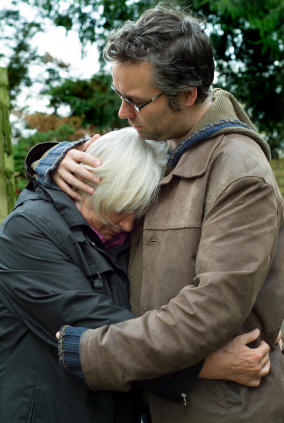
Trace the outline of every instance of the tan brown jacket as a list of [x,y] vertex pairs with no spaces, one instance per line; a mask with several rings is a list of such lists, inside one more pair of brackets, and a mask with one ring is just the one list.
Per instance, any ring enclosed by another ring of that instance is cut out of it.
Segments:
[[[284,260],[283,201],[268,161],[259,145],[248,136],[237,134],[223,134],[194,146],[183,155],[173,172],[163,179],[158,203],[147,212],[142,236],[143,248],[142,282],[140,299],[141,317],[115,325],[85,332],[82,337],[80,348],[81,364],[86,381],[92,389],[129,390],[131,381],[152,378],[193,365],[236,335],[258,327],[261,331],[261,336],[271,347],[271,372],[262,381],[259,388],[249,388],[225,381],[199,380],[187,396],[186,405],[174,403],[150,393],[149,400],[153,423],[228,423],[284,423],[284,370],[283,357],[278,346],[273,348],[284,314]],[[134,248],[139,249],[139,227],[133,240]],[[131,256],[135,258],[134,249]]]

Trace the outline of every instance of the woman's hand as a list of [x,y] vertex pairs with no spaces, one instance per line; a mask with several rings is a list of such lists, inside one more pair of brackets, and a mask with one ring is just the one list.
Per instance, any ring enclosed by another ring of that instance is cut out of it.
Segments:
[[101,162],[97,159],[85,152],[92,143],[99,138],[99,135],[95,135],[89,140],[73,149],[70,150],[59,164],[57,168],[51,173],[51,179],[66,193],[72,198],[79,201],[81,200],[81,196],[70,187],[73,186],[89,194],[93,194],[94,189],[81,180],[85,179],[95,183],[100,183],[100,178],[96,177],[93,173],[78,164],[82,162],[93,167],[97,167],[101,165]]
[[270,368],[269,354],[270,348],[264,341],[261,341],[260,346],[255,349],[251,349],[246,345],[258,338],[260,334],[260,330],[256,329],[253,331],[236,337],[228,343],[222,348],[209,355],[206,359],[203,367],[198,377],[209,379],[220,379],[233,381],[246,386],[255,387],[259,386],[262,377],[266,376],[269,372]]

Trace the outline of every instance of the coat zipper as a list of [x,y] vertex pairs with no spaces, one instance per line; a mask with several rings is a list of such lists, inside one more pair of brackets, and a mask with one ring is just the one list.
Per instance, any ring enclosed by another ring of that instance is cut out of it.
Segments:
[[184,406],[186,406],[186,398],[187,394],[183,393],[181,394],[182,398],[183,396]]

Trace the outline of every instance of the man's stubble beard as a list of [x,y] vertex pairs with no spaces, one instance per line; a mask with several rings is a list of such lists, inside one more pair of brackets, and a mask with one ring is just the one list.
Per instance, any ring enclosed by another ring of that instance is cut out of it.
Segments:
[[141,138],[146,138],[144,139],[156,141],[158,142],[167,141],[167,137],[166,137],[163,139],[162,139],[160,134],[156,132],[152,131],[142,130],[141,131],[137,130],[138,134]]
[[184,131],[178,130],[168,133],[164,135],[162,133],[151,131],[144,130],[140,130],[142,131],[136,130],[139,136],[148,140],[151,140],[159,142],[164,142],[170,140],[178,140],[182,141],[188,135],[188,131],[186,128]]

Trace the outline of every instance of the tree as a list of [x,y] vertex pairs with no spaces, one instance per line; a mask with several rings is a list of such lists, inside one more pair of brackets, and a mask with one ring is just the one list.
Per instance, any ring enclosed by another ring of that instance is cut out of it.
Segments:
[[284,48],[283,44],[284,34],[284,0],[267,0],[263,1],[253,0],[193,0],[193,5],[200,15],[204,14],[211,29],[211,37],[217,65],[218,80],[215,85],[225,89],[236,95],[237,99],[244,105],[248,114],[259,130],[270,144],[273,157],[277,158],[284,146]]
[[111,75],[104,72],[100,72],[92,77],[90,80],[76,80],[66,79],[64,83],[54,87],[47,91],[50,96],[50,106],[54,108],[55,113],[60,106],[67,105],[70,107],[70,116],[79,116],[82,120],[82,125],[86,126],[91,124],[96,126],[99,132],[105,129],[121,128],[125,126],[125,122],[118,118],[118,112],[120,105],[120,100],[110,87],[112,80]]

